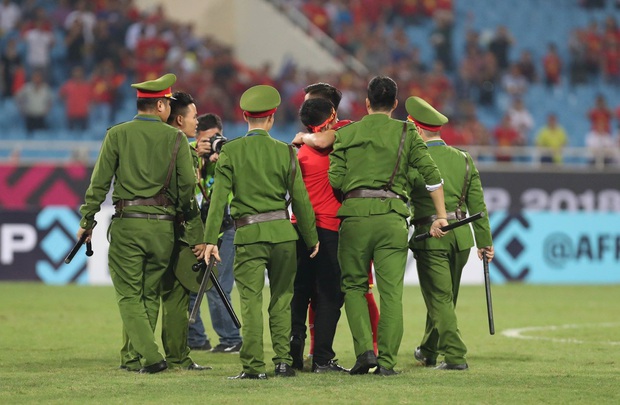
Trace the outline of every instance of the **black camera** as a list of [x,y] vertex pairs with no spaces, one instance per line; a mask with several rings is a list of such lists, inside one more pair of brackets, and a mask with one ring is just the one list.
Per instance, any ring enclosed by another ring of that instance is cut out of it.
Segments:
[[229,140],[222,135],[223,134],[217,133],[209,139],[209,142],[211,146],[211,154],[216,153],[220,153],[222,148],[224,144]]

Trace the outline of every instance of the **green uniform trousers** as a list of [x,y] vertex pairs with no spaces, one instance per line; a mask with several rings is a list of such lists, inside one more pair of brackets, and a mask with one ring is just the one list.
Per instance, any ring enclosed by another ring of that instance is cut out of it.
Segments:
[[149,366],[164,359],[158,348],[154,334],[160,303],[160,288],[161,280],[169,264],[175,241],[174,223],[170,221],[162,221],[146,219],[127,219],[113,219],[109,232],[111,240],[108,257],[110,274],[115,289],[125,337],[121,353],[121,364],[131,369],[139,368],[138,362],[143,366]]
[[458,252],[454,233],[448,233],[441,241],[450,241],[451,248],[447,250],[415,250],[414,255],[416,262],[420,286],[427,309],[427,314],[425,332],[420,347],[424,356],[430,359],[436,359],[439,354],[443,354],[445,362],[451,364],[466,364],[466,355],[467,349],[461,337],[455,312],[462,271],[468,259],[470,253],[469,249]]
[[365,295],[368,290],[368,270],[372,260],[374,264],[378,290],[380,294],[380,316],[377,333],[378,363],[391,370],[395,365],[403,333],[403,312],[402,305],[403,283],[407,258],[407,239],[408,235],[406,219],[395,213],[364,217],[346,217],[341,224],[338,257],[342,272],[342,289],[345,294],[345,308],[353,340],[356,356],[373,349],[373,341],[369,311]]
[[164,275],[162,279],[162,288],[161,292],[162,306],[162,342],[167,361],[169,367],[177,367],[186,368],[194,362],[189,356],[190,350],[187,344],[189,317],[188,306],[189,308],[189,291],[179,281],[175,275],[173,267],[176,263],[177,245],[172,259],[170,268]]
[[240,352],[240,358],[244,372],[253,374],[266,373],[263,346],[263,315],[262,311],[263,293],[265,282],[265,268],[269,279],[270,299],[268,310],[269,314],[269,324],[273,350],[275,354],[273,358],[274,364],[283,363],[292,364],[290,353],[289,339],[291,330],[291,314],[290,305],[293,294],[293,283],[296,272],[296,240],[278,243],[261,242],[250,244],[237,245],[234,263],[234,275],[240,298],[242,322],[243,343]]

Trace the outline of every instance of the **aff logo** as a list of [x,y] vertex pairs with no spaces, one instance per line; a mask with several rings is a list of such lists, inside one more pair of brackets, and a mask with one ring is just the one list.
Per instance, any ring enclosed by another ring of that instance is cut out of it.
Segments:
[[30,252],[35,249],[38,237],[36,228],[29,224],[4,224],[0,226],[0,264],[5,265],[11,265],[14,263],[16,254]]
[[70,264],[64,264],[64,259],[74,244],[75,238],[74,233],[78,228],[80,219],[77,213],[68,207],[48,207],[39,212],[21,212],[2,215],[0,230],[0,264],[2,268],[1,279],[24,280],[41,280],[49,284],[66,284],[70,282],[86,283],[88,274],[85,270],[87,262],[86,255],[78,254]]
[[620,234],[601,233],[596,235],[580,234],[573,241],[573,236],[563,232],[556,232],[547,236],[544,241],[543,252],[545,261],[549,266],[562,269],[572,260],[590,262],[618,261],[620,258]]
[[79,227],[80,218],[73,210],[63,207],[51,207],[45,209],[37,216],[36,225],[41,233],[47,231],[40,242],[40,248],[48,258],[36,262],[36,273],[46,284],[66,284],[73,281],[79,284],[84,284],[88,282],[88,274],[86,270],[87,258],[84,254],[77,254],[69,264],[64,264],[64,259],[75,243],[75,239],[73,235]]

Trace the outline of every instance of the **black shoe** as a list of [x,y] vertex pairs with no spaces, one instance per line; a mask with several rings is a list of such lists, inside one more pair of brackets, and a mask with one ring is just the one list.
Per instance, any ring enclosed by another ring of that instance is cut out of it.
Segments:
[[303,339],[299,337],[295,336],[291,336],[290,341],[290,350],[289,354],[291,355],[292,359],[292,368],[302,371],[304,367],[304,362],[303,355],[305,343]]
[[248,379],[265,380],[269,377],[264,373],[254,374],[247,373],[245,372],[241,372],[240,374],[236,376],[229,377],[227,378],[231,380],[238,379]]
[[166,370],[168,367],[166,360],[162,360],[158,362],[148,366],[143,367],[138,371],[142,374],[152,374],[160,372]]
[[209,340],[207,340],[204,345],[198,346],[189,346],[191,350],[200,351],[209,351],[213,348],[212,347]]
[[202,366],[195,363],[193,363],[191,364],[184,369],[186,370],[195,371],[199,371],[210,370],[213,368],[209,366]]
[[139,372],[140,370],[141,369],[131,368],[126,365],[122,365],[118,367],[120,368],[118,369],[123,370],[129,372]]
[[211,351],[213,353],[239,353],[243,342],[239,342],[239,343],[231,345],[221,343],[214,347]]
[[441,370],[451,370],[464,371],[468,369],[468,367],[467,363],[461,364],[451,364],[443,362],[438,366],[434,369]]
[[338,364],[336,359],[332,360],[329,360],[327,364],[325,365],[320,365],[316,363],[313,363],[312,368],[312,372],[316,373],[335,372],[349,372],[350,370],[343,367]]
[[277,363],[275,367],[275,376],[278,377],[292,377],[296,375],[295,370],[289,365],[285,363]]
[[389,369],[382,366],[378,366],[374,372],[373,374],[377,375],[386,376],[391,376],[400,374],[392,369]]
[[420,347],[417,347],[414,352],[414,358],[422,365],[426,367],[436,366],[436,360],[434,359],[426,358],[421,351]]
[[358,356],[355,364],[349,372],[351,375],[362,374],[367,374],[370,369],[378,366],[377,358],[373,350],[368,351],[363,353]]

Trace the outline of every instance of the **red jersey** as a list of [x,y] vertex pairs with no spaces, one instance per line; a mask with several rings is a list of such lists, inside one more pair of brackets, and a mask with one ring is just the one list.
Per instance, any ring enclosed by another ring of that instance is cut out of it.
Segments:
[[[329,156],[331,149],[318,150],[304,144],[300,149],[297,155],[303,178],[316,218],[316,226],[322,228],[334,231],[339,231],[340,220],[337,216],[337,212],[341,205],[334,190],[329,182],[328,175],[328,171],[330,163]],[[348,120],[342,120],[332,127],[334,130],[352,122]]]

